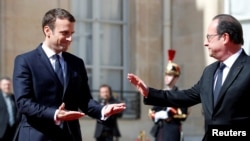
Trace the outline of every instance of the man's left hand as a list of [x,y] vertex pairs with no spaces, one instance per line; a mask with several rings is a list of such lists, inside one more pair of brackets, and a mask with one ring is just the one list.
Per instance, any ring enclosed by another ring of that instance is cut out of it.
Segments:
[[117,104],[110,104],[106,105],[105,110],[104,108],[104,113],[105,117],[108,117],[114,114],[120,113],[121,112],[125,110],[126,108],[126,104],[124,103],[119,103]]

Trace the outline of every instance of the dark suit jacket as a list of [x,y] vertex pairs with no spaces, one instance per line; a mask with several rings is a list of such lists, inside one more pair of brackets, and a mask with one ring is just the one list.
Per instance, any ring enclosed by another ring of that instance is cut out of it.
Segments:
[[[155,123],[153,119],[154,124],[150,132],[153,137],[155,137],[155,140],[158,141],[180,141],[181,137],[181,128],[182,122],[186,120],[187,117],[183,118],[174,118],[174,114],[170,112],[167,113],[169,117],[168,118],[166,122],[166,119],[162,119],[158,121]],[[168,107],[153,106],[151,109],[156,112],[162,111],[163,110],[165,111]],[[188,115],[188,108],[186,107],[178,107],[181,111],[183,115],[184,114]],[[176,87],[177,86],[173,87],[172,91],[176,91],[179,89]],[[177,107],[172,107],[172,108],[176,108],[177,110]]]
[[[250,95],[250,57],[243,51],[241,54],[232,66],[225,80],[220,92],[217,102],[214,108],[213,101],[213,94],[214,74],[220,62],[216,62],[206,67],[198,83],[191,88],[186,90],[180,91],[169,91],[157,90],[150,87],[148,97],[144,99],[145,104],[155,105],[162,106],[168,106],[187,107],[192,106],[196,104],[201,103],[204,111],[205,125],[206,133],[208,133],[208,125],[228,125],[232,126],[236,125],[239,126],[250,125],[250,111],[245,108],[250,106],[250,101],[249,103]],[[204,140],[206,140],[207,134],[205,134]]]
[[[1,139],[4,135],[7,129],[9,122],[9,116],[7,106],[2,93],[0,90],[0,137]],[[17,109],[15,105],[12,106],[14,106],[13,109],[14,111],[13,112],[15,120],[15,122],[13,126],[13,128],[16,128],[19,122],[19,115],[17,111]],[[14,102],[14,95],[11,95],[11,99],[14,105],[15,100]]]
[[[96,125],[94,136],[95,138],[99,138],[104,131],[108,132],[115,137],[119,137],[121,136],[118,125],[117,119],[121,117],[122,115],[122,113],[118,113],[118,114],[113,115],[108,118],[107,120],[103,121],[97,120]],[[109,101],[108,103],[111,104],[118,103],[120,102],[112,97]],[[101,101],[100,102],[101,104]]]
[[19,141],[45,141],[49,140],[56,141],[82,141],[79,121],[77,120],[63,122],[63,126],[56,125],[54,121],[54,115],[57,108],[64,102],[67,110],[77,111],[79,109],[90,116],[96,118],[100,118],[102,106],[92,99],[91,93],[88,84],[87,74],[83,60],[67,52],[63,52],[62,55],[66,64],[66,82],[64,88],[62,86],[48,58],[40,45],[34,50],[17,56],[15,60],[13,79],[14,79],[14,90],[17,106],[22,115],[21,127],[19,130]]

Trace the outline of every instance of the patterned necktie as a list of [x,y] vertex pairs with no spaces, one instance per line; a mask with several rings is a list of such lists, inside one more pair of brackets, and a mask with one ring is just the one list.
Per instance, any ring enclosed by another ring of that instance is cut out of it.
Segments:
[[223,69],[227,66],[225,64],[221,63],[217,71],[217,78],[214,89],[214,106],[217,101],[218,96],[222,85],[222,83]]
[[62,85],[64,86],[64,79],[62,67],[59,60],[60,60],[60,56],[56,54],[55,57],[56,55],[55,60],[56,58],[55,65],[55,71]]

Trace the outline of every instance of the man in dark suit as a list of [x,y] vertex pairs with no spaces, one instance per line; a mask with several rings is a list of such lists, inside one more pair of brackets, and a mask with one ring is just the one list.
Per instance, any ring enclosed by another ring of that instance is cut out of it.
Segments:
[[[128,78],[131,83],[137,87],[137,88],[144,97],[145,104],[163,106],[169,106],[188,107],[196,104],[201,103],[203,108],[205,121],[205,135],[203,140],[212,140],[219,136],[224,139],[226,135],[235,139],[244,140],[248,140],[249,134],[247,131],[250,124],[250,110],[246,110],[246,107],[249,107],[250,91],[250,58],[241,47],[244,44],[242,27],[238,20],[233,17],[233,16],[225,14],[220,14],[214,17],[208,28],[207,37],[204,44],[208,49],[210,56],[219,60],[206,67],[199,81],[190,89],[179,91],[170,91],[158,90],[147,87],[145,83],[137,76],[133,74],[128,74]],[[217,86],[220,83],[221,88],[216,96]],[[223,69],[218,69],[221,63],[225,64]],[[230,130],[235,133],[235,135],[229,134]],[[221,77],[221,82],[218,81]]]
[[[118,117],[119,119],[122,115],[122,113],[118,113],[111,116],[105,121],[101,122],[98,120],[97,120],[94,137],[96,138],[96,141],[118,141],[119,137],[121,136],[118,125],[117,120]],[[119,103],[119,102],[113,95],[111,87],[108,85],[104,84],[100,86],[99,90],[99,94],[100,100],[99,102],[103,105],[111,104],[115,103]]]
[[14,135],[19,122],[19,115],[16,108],[14,100],[14,96],[12,92],[11,91],[11,79],[7,77],[3,77],[0,81],[0,121],[0,141],[11,141]]
[[[13,78],[14,91],[17,107],[22,115],[22,118],[18,132],[18,141],[82,141],[79,121],[78,119],[86,114],[94,118],[105,120],[112,115],[121,112],[125,109],[125,103],[113,104],[103,106],[93,100],[88,83],[87,74],[83,60],[67,52],[66,52],[72,40],[72,36],[74,31],[75,18],[67,11],[60,8],[52,9],[45,13],[42,23],[43,31],[46,39],[35,49],[29,52],[19,55],[15,59]],[[78,111],[79,108],[82,112]]]

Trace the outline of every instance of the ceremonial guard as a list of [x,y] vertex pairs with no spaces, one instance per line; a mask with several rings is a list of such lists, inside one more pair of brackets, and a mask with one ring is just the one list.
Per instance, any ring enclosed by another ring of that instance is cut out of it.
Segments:
[[[155,137],[155,141],[183,141],[182,121],[186,120],[188,112],[188,108],[186,107],[165,107],[153,106],[149,111],[148,115],[152,120],[154,123],[154,125],[151,130],[151,135]],[[175,51],[175,50],[170,49],[172,50],[168,50],[168,63],[166,67],[164,76],[165,88],[163,88],[167,90],[171,90],[175,91],[179,89],[176,85],[176,83],[181,73],[179,65],[173,62]]]

